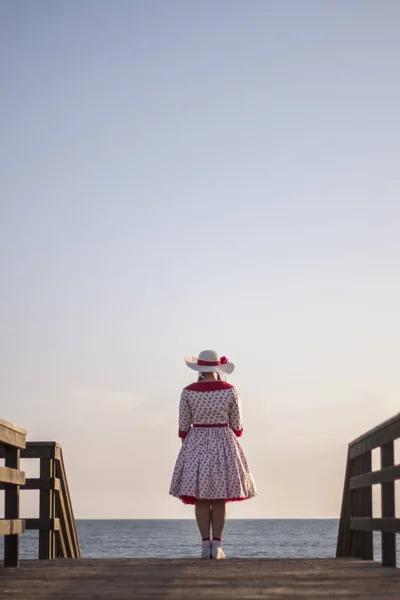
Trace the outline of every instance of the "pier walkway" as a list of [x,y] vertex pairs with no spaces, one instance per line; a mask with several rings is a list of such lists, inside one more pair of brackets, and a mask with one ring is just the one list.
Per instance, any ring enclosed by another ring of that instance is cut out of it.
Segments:
[[374,561],[359,561],[351,559],[285,559],[281,560],[265,559],[232,559],[218,561],[189,559],[62,559],[51,561],[21,561],[19,569],[8,569],[0,567],[0,600],[81,600],[94,599],[123,600],[127,599],[206,600],[255,599],[276,600],[323,600],[327,599],[348,600],[379,600],[400,598],[400,569],[386,568]]

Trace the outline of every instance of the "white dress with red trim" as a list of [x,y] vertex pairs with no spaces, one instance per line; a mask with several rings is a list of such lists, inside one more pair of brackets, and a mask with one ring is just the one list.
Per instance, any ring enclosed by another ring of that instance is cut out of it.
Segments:
[[238,501],[248,499],[257,495],[255,483],[246,458],[237,438],[241,436],[243,430],[240,398],[235,388],[225,381],[193,383],[184,389],[181,396],[179,411],[179,434],[184,440],[175,465],[170,490],[171,495],[180,499],[187,504],[194,504],[197,499],[222,499],[228,501]]

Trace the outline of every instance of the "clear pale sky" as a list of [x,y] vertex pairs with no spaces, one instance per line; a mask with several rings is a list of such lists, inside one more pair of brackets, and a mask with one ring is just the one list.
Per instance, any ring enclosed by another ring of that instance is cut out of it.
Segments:
[[[339,515],[347,442],[400,410],[400,36],[400,3],[396,0],[217,0],[72,0],[68,2],[4,0],[0,1],[0,206],[0,417],[27,428],[31,440],[58,440],[63,447],[76,517],[192,518],[192,509],[168,496],[171,473],[180,444],[177,434],[177,414],[180,390],[194,379],[182,357],[212,347],[236,363],[236,370],[230,378],[242,395],[245,431],[242,441],[258,486],[258,498],[229,508],[231,517],[335,517]],[[34,493],[24,493],[24,511],[35,514]]]

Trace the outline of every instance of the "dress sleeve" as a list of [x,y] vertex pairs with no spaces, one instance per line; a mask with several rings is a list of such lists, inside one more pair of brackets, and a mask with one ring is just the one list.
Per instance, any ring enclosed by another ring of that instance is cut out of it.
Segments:
[[184,390],[181,395],[180,403],[179,408],[179,431],[178,435],[182,438],[185,438],[191,426],[192,422],[192,416],[191,411],[188,400],[187,395]]
[[229,412],[229,424],[232,429],[237,437],[241,436],[243,432],[242,416],[241,403],[239,395],[235,388],[232,388],[233,393],[233,397]]

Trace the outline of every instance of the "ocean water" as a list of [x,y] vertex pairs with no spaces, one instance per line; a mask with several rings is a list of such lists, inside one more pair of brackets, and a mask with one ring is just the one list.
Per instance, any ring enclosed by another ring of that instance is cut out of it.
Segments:
[[[161,558],[199,557],[200,539],[195,520],[77,520],[77,526],[82,556],[96,558],[102,557]],[[312,519],[236,520],[228,520],[224,531],[223,544],[227,557],[250,558],[330,558],[335,557],[338,526],[338,519]],[[28,531],[20,537],[21,558],[36,558],[38,550],[38,532]],[[374,534],[374,558],[380,561],[380,534]]]
[[[169,557],[195,557],[199,555],[200,538],[195,520],[162,520],[156,521],[148,520],[144,521],[80,521],[78,525],[81,547],[84,555],[93,556]],[[334,556],[337,528],[337,521],[271,520],[228,520],[224,531],[223,542],[227,556],[234,557]]]

